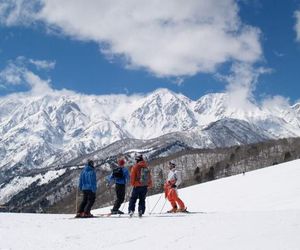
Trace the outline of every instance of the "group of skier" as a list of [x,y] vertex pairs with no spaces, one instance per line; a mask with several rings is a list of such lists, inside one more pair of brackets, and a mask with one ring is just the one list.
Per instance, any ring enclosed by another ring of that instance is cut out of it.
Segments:
[[[125,162],[124,158],[120,158],[117,162],[118,164],[107,178],[107,187],[110,188],[114,183],[115,185],[116,199],[110,214],[124,214],[124,212],[120,210],[120,208],[125,198],[126,186],[129,182],[132,187],[131,195],[129,201],[128,212],[131,217],[134,214],[137,200],[139,200],[138,207],[138,214],[140,217],[145,213],[146,207],[145,201],[148,189],[152,187],[152,176],[148,164],[144,159],[142,155],[137,155],[135,158],[136,163],[130,168],[130,172],[125,166]],[[95,201],[97,186],[96,176],[94,162],[89,160],[80,174],[79,183],[79,189],[84,195],[76,215],[77,218],[88,218],[93,216],[90,211]],[[181,173],[177,170],[174,162],[169,162],[169,172],[166,180],[164,184],[164,189],[165,197],[171,203],[172,209],[168,211],[172,213],[179,212],[185,212],[186,208],[184,203],[178,196],[177,188],[181,183]]]

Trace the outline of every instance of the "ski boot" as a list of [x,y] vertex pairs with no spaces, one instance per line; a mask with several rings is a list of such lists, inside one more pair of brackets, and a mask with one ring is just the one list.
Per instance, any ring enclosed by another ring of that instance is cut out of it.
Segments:
[[178,207],[174,207],[170,210],[166,212],[169,213],[176,213],[178,211],[177,208]]
[[118,210],[115,210],[111,209],[111,214],[113,215],[118,214]]
[[84,212],[78,212],[75,217],[76,218],[82,218],[84,216]]
[[95,216],[89,212],[85,213],[84,213],[82,217],[83,218],[91,218]]
[[187,213],[188,212],[186,207],[182,208],[180,208],[176,211],[182,213]]

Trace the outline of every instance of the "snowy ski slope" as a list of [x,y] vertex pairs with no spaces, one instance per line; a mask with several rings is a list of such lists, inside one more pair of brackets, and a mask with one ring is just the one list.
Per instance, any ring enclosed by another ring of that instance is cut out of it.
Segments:
[[[155,250],[160,249],[218,249],[243,250],[247,249],[278,250],[286,249],[291,250],[300,250],[300,160],[294,161],[251,172],[206,183],[179,190],[180,195],[190,211],[201,211],[206,213],[192,214],[160,214],[161,210],[166,211],[170,207],[161,194],[147,198],[147,210],[145,216],[141,220],[137,217],[130,219],[126,216],[122,217],[95,218],[91,219],[69,219],[74,215],[17,214],[0,213],[0,250],[8,249],[12,250],[23,249],[31,250],[36,249],[81,249],[120,249],[124,250],[147,249]],[[110,208],[105,208],[92,211],[96,214],[108,212]],[[149,215],[151,209],[155,214]],[[128,208],[126,203],[124,211]],[[153,209],[158,200],[157,206]]]

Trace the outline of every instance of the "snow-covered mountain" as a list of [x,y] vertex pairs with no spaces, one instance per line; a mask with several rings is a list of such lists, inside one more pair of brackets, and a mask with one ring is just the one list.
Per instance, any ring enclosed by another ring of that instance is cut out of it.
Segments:
[[129,96],[121,95],[96,96],[57,91],[43,96],[16,95],[0,98],[0,166],[1,170],[12,169],[37,168],[48,166],[55,162],[61,164],[78,156],[90,153],[121,139],[151,139],[171,133],[175,133],[179,140],[193,147],[220,147],[261,141],[271,139],[300,136],[300,104],[284,107],[262,108],[252,102],[250,110],[231,105],[229,94],[219,93],[206,95],[195,101],[191,100],[181,94],[177,94],[166,89],[159,89],[150,94]]
[[[145,218],[134,217],[130,220],[125,215],[121,217],[108,217],[88,219],[71,219],[75,214],[48,214],[0,213],[1,227],[0,241],[2,249],[63,249],[129,249],[184,249],[241,250],[265,249],[280,250],[284,249],[298,250],[300,245],[300,181],[300,159],[286,163],[234,176],[181,189],[178,191],[180,196],[190,211],[203,212],[196,214],[165,214],[164,212],[170,209],[170,204],[162,197],[163,193],[147,197]],[[92,210],[95,215],[101,213],[107,213],[110,207]],[[120,208],[126,213],[128,204]]]

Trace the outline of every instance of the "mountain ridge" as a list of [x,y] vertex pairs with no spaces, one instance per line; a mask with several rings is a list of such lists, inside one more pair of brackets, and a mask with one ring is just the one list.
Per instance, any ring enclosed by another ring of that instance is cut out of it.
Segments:
[[228,102],[230,96],[225,93],[212,93],[201,97],[195,101],[167,89],[158,89],[149,94],[128,96],[124,95],[99,96],[78,94],[70,92],[57,91],[41,97],[21,95],[5,97],[0,100],[0,170],[3,166],[13,167],[21,164],[29,168],[42,168],[52,164],[65,154],[69,155],[67,161],[81,155],[90,153],[119,140],[128,139],[135,139],[146,140],[156,138],[171,133],[182,133],[188,146],[199,148],[225,146],[230,146],[234,144],[252,143],[269,139],[275,139],[300,136],[300,108],[298,103],[292,106],[264,108],[252,103],[253,110],[244,110],[237,107],[232,107]]

